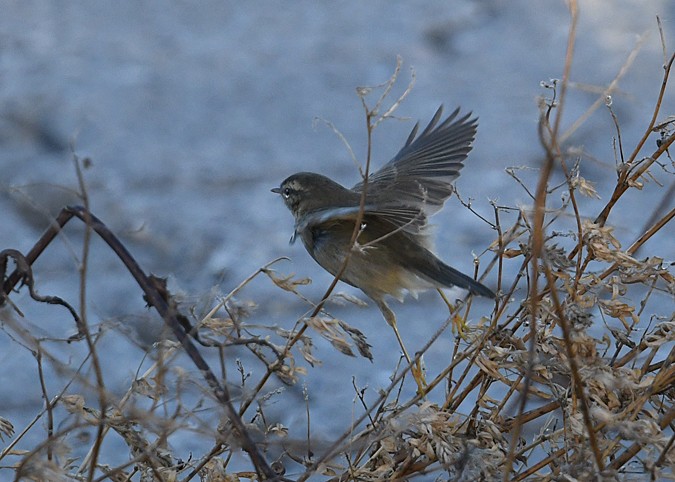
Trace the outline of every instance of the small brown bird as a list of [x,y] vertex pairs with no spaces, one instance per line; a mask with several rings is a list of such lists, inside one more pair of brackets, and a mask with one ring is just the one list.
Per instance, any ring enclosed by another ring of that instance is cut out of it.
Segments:
[[[291,242],[299,235],[310,255],[331,274],[337,275],[350,251],[351,255],[339,279],[361,290],[376,303],[387,321],[393,328],[406,357],[410,361],[397,329],[395,316],[385,301],[387,294],[401,301],[406,291],[412,293],[435,288],[445,298],[439,288],[461,287],[473,294],[491,298],[496,296],[489,288],[444,263],[431,252],[427,218],[441,209],[453,190],[452,183],[457,179],[472,145],[477,129],[477,119],[468,114],[459,117],[459,107],[441,123],[442,105],[423,132],[417,137],[419,124],[415,125],[405,144],[395,157],[368,178],[367,187],[363,181],[348,189],[320,174],[301,172],[287,178],[271,192],[280,194],[295,218],[295,230]],[[364,210],[355,247],[350,246],[364,190],[366,191]]]

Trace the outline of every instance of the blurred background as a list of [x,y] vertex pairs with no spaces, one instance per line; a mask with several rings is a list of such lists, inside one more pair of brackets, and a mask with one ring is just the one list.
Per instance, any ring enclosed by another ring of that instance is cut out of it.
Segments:
[[[539,167],[542,153],[537,137],[538,97],[551,95],[540,83],[562,75],[570,18],[565,2],[498,1],[324,2],[66,2],[53,0],[4,2],[0,19],[0,247],[27,251],[63,205],[79,203],[73,155],[91,160],[84,174],[92,210],[118,235],[146,270],[169,278],[172,291],[207,308],[209,294],[228,292],[263,264],[283,255],[292,259],[274,266],[282,273],[313,278],[302,292],[317,301],[332,279],[312,262],[300,243],[288,246],[294,220],[271,189],[293,172],[307,170],[325,174],[349,186],[358,181],[358,172],[343,144],[323,120],[333,123],[351,144],[359,161],[365,158],[366,139],[364,114],[355,88],[380,84],[390,77],[400,55],[404,64],[393,96],[399,95],[415,75],[414,89],[397,112],[402,119],[385,122],[374,132],[374,168],[389,160],[402,145],[415,121],[427,122],[441,103],[450,111],[457,105],[481,118],[476,143],[456,187],[483,217],[495,219],[489,199],[508,206],[530,205],[530,197],[503,171],[509,166]],[[668,48],[675,49],[675,4],[670,0],[643,2],[582,0],[570,89],[563,130],[582,114],[621,70],[634,49],[641,47],[613,97],[613,108],[621,124],[623,142],[630,152],[649,122],[662,78],[664,58],[655,16],[660,15]],[[314,428],[328,440],[343,429],[352,417],[354,392],[335,393],[334,386],[350,386],[353,375],[359,386],[385,387],[398,359],[396,340],[375,308],[333,307],[334,313],[365,332],[373,347],[374,363],[342,355],[318,339],[315,355],[324,361],[319,376],[312,369],[304,382],[314,411]],[[115,257],[95,239],[90,263],[89,314],[91,324],[126,329],[129,338],[111,337],[100,345],[103,359],[116,367],[106,378],[110,387],[127,387],[139,363],[138,349],[157,339],[161,324],[144,309],[140,291]],[[41,407],[40,393],[34,385],[35,362],[30,352],[11,340],[7,328],[0,336],[0,388],[0,403],[0,413],[20,429]],[[596,216],[614,186],[615,130],[607,109],[601,106],[568,141],[585,152],[581,174],[596,184],[601,200],[584,200],[583,215]],[[436,250],[440,257],[464,272],[473,272],[473,253],[481,254],[496,236],[489,226],[452,199],[432,221],[436,226]],[[82,229],[74,225],[34,266],[38,292],[62,296],[77,307],[78,280],[77,269]],[[392,304],[411,353],[418,349],[445,320],[447,312],[438,297],[429,295],[403,305]],[[308,307],[259,278],[238,297],[256,302],[255,319],[290,329]],[[636,202],[619,205],[610,219],[618,238],[630,244],[664,191],[649,183]],[[64,309],[35,307],[23,292],[12,299],[26,312],[26,319],[16,321],[36,335],[67,336],[75,331]],[[304,403],[297,387],[299,407],[277,406],[278,417],[288,426],[304,419]],[[454,338],[449,331],[430,349],[426,363],[433,366],[434,355],[446,361]],[[84,349],[57,343],[50,349],[66,364]],[[655,254],[673,258],[673,244],[662,236]],[[673,92],[666,95],[661,117],[674,112]],[[473,309],[475,318],[489,314],[491,305],[482,301]],[[537,171],[523,171],[524,179],[536,179]],[[494,288],[496,281],[489,275],[485,284]],[[655,136],[644,154],[654,151]]]

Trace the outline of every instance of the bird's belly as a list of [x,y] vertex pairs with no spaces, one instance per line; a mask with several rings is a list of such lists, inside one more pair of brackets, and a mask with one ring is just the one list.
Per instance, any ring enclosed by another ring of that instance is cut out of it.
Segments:
[[[434,285],[422,279],[403,267],[389,256],[386,248],[376,244],[370,245],[357,245],[351,252],[347,265],[340,277],[341,280],[364,291],[368,296],[375,296],[390,295],[402,301],[406,291],[416,296],[417,292],[432,288]],[[347,232],[323,232],[303,233],[302,238],[306,248],[315,261],[330,273],[336,275],[341,270],[350,247],[351,231]]]

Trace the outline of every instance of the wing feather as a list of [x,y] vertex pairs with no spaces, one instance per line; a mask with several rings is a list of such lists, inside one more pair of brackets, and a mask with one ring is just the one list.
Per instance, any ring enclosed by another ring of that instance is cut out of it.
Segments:
[[[382,216],[396,226],[413,235],[424,236],[427,225],[427,218],[442,208],[443,204],[453,191],[452,183],[458,178],[464,161],[471,150],[477,129],[477,118],[471,118],[471,112],[460,117],[458,108],[439,124],[444,109],[441,105],[431,120],[418,137],[419,123],[415,125],[402,149],[383,167],[369,177],[368,186],[367,213]],[[363,182],[359,182],[351,190],[362,193]]]

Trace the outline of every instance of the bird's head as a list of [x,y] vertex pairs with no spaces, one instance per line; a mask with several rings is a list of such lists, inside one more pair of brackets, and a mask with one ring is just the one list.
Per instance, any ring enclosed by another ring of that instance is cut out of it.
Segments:
[[338,206],[343,206],[357,197],[355,193],[347,189],[323,175],[307,172],[300,172],[292,175],[283,181],[280,186],[271,190],[281,196],[284,202],[296,219],[315,211]]

